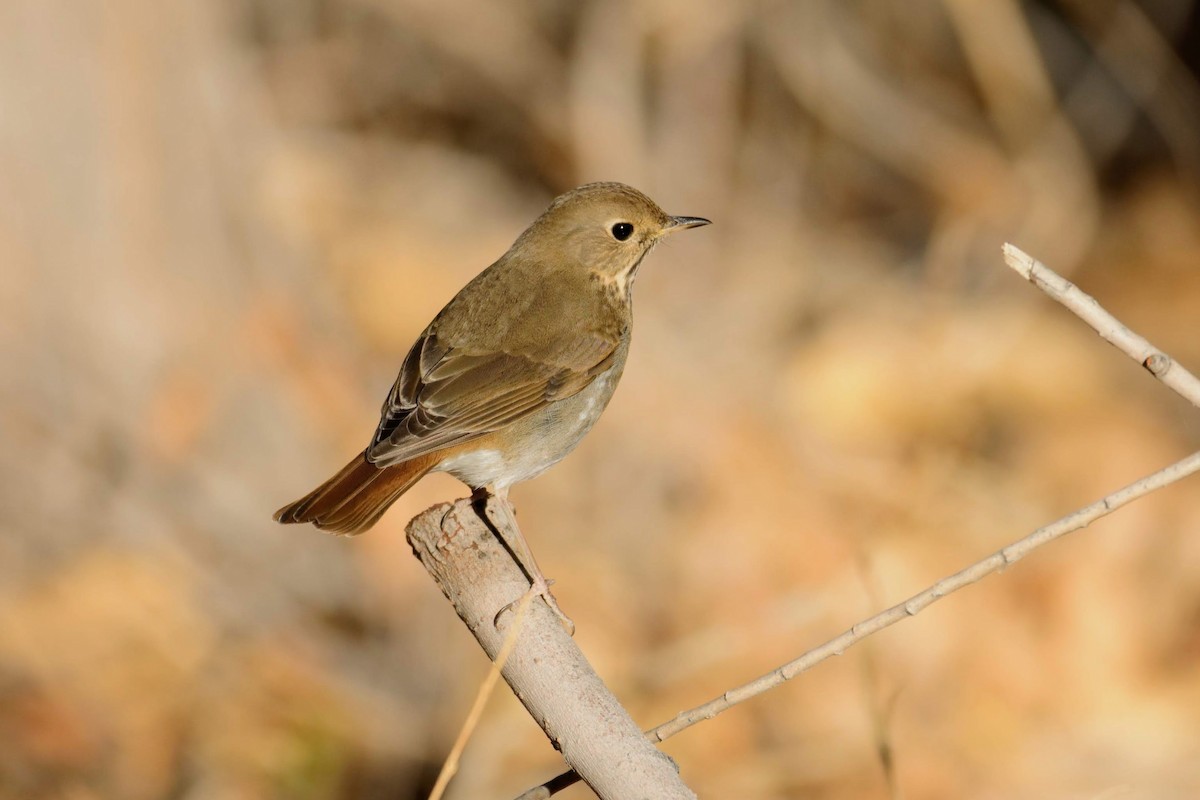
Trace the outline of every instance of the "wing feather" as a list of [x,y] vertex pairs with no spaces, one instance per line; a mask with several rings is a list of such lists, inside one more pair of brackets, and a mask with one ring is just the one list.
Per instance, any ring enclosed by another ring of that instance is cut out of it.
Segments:
[[575,395],[612,364],[619,342],[615,337],[587,334],[551,342],[531,353],[475,352],[448,345],[431,326],[411,349],[383,409],[381,421],[366,456],[374,464],[386,466],[468,441],[499,429],[558,400]]

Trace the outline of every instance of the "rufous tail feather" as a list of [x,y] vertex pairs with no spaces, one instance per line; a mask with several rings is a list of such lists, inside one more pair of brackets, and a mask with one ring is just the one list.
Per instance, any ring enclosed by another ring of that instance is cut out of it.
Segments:
[[344,535],[358,535],[374,525],[391,504],[430,470],[436,462],[435,457],[423,457],[381,468],[367,461],[365,450],[336,474],[304,497],[278,510],[273,517],[276,521],[286,524],[311,522],[319,529]]

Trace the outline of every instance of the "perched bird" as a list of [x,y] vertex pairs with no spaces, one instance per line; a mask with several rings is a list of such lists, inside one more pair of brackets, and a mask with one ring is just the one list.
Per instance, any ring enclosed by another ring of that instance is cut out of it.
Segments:
[[566,456],[592,427],[612,396],[628,355],[632,321],[631,288],[642,259],[668,234],[710,223],[708,219],[667,215],[643,193],[620,183],[589,183],[560,196],[516,240],[505,254],[471,281],[440,312],[414,343],[382,408],[382,418],[367,448],[335,475],[302,498],[276,512],[274,519],[282,523],[312,523],[319,529],[352,536],[369,529],[395,500],[428,472],[444,471],[495,498],[517,534],[516,551],[535,591],[559,611],[506,502],[510,486],[536,476]]

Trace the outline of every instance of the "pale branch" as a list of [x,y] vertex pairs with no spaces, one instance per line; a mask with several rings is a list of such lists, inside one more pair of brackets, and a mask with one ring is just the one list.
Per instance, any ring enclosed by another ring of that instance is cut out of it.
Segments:
[[[656,800],[695,799],[695,794],[683,783],[673,762],[647,739],[591,667],[577,645],[548,606],[540,599],[531,603],[501,675],[566,761],[603,800],[634,797]],[[495,661],[504,644],[514,613],[501,610],[528,592],[530,582],[487,519],[477,512],[469,499],[433,507],[414,518],[408,525],[408,539],[416,554],[490,658]]]
[[1109,342],[1138,362],[1163,383],[1196,406],[1200,408],[1200,380],[1172,358],[1126,326],[1108,312],[1092,297],[1084,292],[1071,282],[1012,244],[1006,242],[1002,249],[1007,265],[1078,316]]
[[[646,732],[647,738],[658,743],[702,720],[709,719],[738,704],[774,688],[879,631],[916,614],[943,597],[1007,567],[1040,546],[1083,527],[1130,502],[1200,470],[1200,451],[1041,528],[962,570],[943,579],[905,601],[856,624],[838,636],[766,674],[733,689]],[[1200,380],[1173,359],[1127,327],[1076,286],[1013,245],[1005,243],[1003,251],[1007,264],[1091,325],[1101,336],[1139,363],[1170,388],[1200,408]],[[565,773],[520,795],[516,800],[543,800],[577,780],[571,773]]]

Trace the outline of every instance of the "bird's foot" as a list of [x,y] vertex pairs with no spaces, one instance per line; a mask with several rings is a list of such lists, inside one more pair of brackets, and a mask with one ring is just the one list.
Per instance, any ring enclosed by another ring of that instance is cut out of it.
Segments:
[[575,624],[560,608],[556,599],[550,591],[550,587],[555,581],[539,576],[532,584],[527,592],[521,597],[501,608],[497,613],[494,619],[494,624],[498,626],[500,617],[506,612],[515,610],[526,597],[542,597],[550,609],[558,618],[564,629],[573,637],[575,632]]

